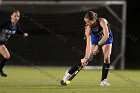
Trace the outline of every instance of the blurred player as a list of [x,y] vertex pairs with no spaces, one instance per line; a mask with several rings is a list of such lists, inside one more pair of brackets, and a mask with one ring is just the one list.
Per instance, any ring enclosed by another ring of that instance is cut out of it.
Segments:
[[86,23],[85,31],[86,41],[87,44],[86,47],[85,55],[83,59],[81,59],[81,62],[77,64],[78,65],[72,67],[70,70],[65,73],[65,77],[64,75],[62,82],[61,80],[61,85],[66,85],[67,79],[68,81],[71,76],[72,78],[72,74],[75,73],[76,70],[83,65],[83,66],[88,63],[85,62],[90,58],[91,53],[92,54],[96,55],[99,51],[100,46],[101,47],[103,51],[104,58],[104,62],[102,70],[102,76],[100,84],[100,86],[111,86],[111,84],[107,82],[107,78],[110,67],[110,57],[112,49],[113,36],[110,28],[109,24],[106,19],[102,18],[98,18],[96,13],[92,11],[88,11],[90,12],[87,12],[84,18],[84,20]]
[[13,11],[11,15],[11,18],[12,19],[8,20],[2,24],[0,26],[0,75],[4,77],[7,77],[7,74],[4,73],[3,69],[7,61],[9,60],[10,56],[9,52],[5,46],[5,44],[8,40],[10,37],[11,36],[15,34],[21,35],[25,37],[29,36],[27,35],[29,34],[25,33],[21,30],[18,22],[20,17],[20,12],[18,11]]

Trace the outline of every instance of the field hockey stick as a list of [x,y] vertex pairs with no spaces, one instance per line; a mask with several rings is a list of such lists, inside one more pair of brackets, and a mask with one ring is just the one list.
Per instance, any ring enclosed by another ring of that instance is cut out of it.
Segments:
[[94,55],[93,52],[87,60],[85,65],[81,65],[78,70],[77,70],[70,76],[68,80],[70,81],[83,69],[92,59]]

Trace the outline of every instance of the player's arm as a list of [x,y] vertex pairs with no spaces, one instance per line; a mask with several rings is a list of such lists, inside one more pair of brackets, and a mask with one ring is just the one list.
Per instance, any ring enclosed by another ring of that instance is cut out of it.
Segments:
[[109,37],[109,33],[107,23],[108,23],[107,20],[102,18],[101,20],[100,18],[100,24],[103,29],[103,34],[104,34],[102,38],[98,43],[98,45],[102,45],[108,38]]
[[86,62],[89,58],[90,52],[90,43],[91,31],[90,26],[86,26],[85,30],[86,42],[86,47],[85,56],[82,60],[81,58],[81,63],[83,66],[87,64]]
[[86,46],[85,57],[84,58],[88,57],[88,56],[90,52],[90,41],[91,33],[90,26],[86,26],[85,30],[86,42]]
[[25,37],[29,36],[28,35],[28,33],[24,33],[20,27],[19,23],[17,23],[17,29],[16,34],[21,35]]

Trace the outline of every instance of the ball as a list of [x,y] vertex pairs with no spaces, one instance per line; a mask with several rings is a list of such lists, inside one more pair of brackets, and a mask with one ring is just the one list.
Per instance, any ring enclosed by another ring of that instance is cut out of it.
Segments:
[[66,84],[69,85],[70,83],[69,79],[67,82],[66,80]]

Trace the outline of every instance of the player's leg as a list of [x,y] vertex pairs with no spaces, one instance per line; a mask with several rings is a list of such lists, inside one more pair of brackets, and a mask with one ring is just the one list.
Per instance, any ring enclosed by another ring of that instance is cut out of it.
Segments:
[[3,70],[4,67],[6,63],[10,57],[9,51],[7,49],[4,45],[0,45],[0,75],[6,77],[8,75],[4,73]]
[[108,86],[112,85],[107,82],[107,78],[110,67],[110,57],[112,49],[112,44],[105,44],[107,45],[103,45],[102,48],[104,57],[104,61],[102,71],[102,76],[100,85],[103,86]]

